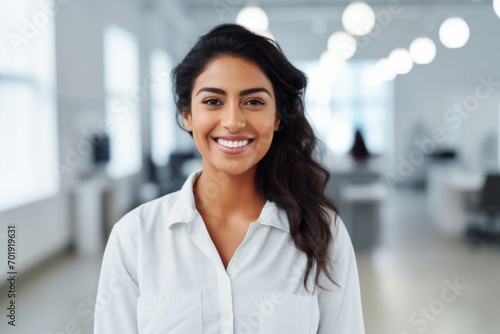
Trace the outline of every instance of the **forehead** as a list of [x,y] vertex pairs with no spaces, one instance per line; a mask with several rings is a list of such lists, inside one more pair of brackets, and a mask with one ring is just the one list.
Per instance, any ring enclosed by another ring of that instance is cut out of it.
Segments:
[[272,83],[258,65],[241,57],[227,56],[220,56],[210,61],[195,81],[192,91],[197,91],[197,88],[206,87],[212,87],[221,88],[228,91],[235,90],[241,90],[250,88],[263,87],[272,90]]

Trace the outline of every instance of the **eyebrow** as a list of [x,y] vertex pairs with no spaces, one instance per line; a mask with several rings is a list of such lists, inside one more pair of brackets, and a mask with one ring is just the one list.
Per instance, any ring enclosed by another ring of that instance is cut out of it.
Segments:
[[[252,88],[244,90],[239,93],[239,96],[243,96],[251,94],[258,92],[262,92],[266,93],[271,97],[272,97],[269,91],[262,87],[258,87],[260,88]],[[223,95],[227,95],[227,94],[224,90],[217,88],[207,87],[203,87],[197,92],[195,96],[199,95],[199,93],[204,92],[210,92]]]

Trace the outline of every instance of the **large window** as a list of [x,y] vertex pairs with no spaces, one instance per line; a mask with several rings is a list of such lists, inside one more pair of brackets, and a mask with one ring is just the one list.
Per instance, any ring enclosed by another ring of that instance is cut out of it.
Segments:
[[142,165],[139,103],[145,98],[143,88],[139,84],[139,56],[137,39],[130,33],[117,25],[107,25],[104,32],[104,55],[106,102],[106,118],[109,123],[110,151],[110,161],[106,168],[111,178],[121,178],[139,172]]
[[168,162],[169,156],[175,146],[175,109],[171,91],[169,76],[172,66],[172,61],[168,54],[163,50],[157,49],[152,53],[150,62],[151,64],[152,77],[154,81],[151,91],[151,135],[152,157],[155,164],[159,166],[163,166]]
[[21,0],[0,2],[0,80],[0,211],[22,205],[54,195],[59,191],[59,184],[57,128],[57,115],[55,99],[55,61],[54,20],[38,6],[38,2]]
[[390,124],[392,119],[393,99],[393,87],[392,82],[386,82],[376,88],[367,84],[364,79],[364,74],[375,62],[363,60],[350,60],[342,71],[334,78],[324,69],[319,61],[301,62],[296,64],[308,75],[308,87],[305,98],[307,113],[320,137],[334,154],[345,154],[350,150],[356,129],[360,130],[364,136],[367,147],[371,153],[378,154],[388,153],[392,132]]

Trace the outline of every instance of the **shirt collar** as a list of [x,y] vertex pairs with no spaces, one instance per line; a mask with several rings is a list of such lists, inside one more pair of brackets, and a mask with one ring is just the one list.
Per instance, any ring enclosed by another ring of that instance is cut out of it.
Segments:
[[[197,170],[189,175],[182,187],[177,193],[176,197],[171,204],[169,210],[167,223],[169,228],[176,224],[181,223],[188,224],[192,222],[199,214],[196,208],[193,190],[194,183],[202,172],[202,170]],[[266,225],[280,229],[289,233],[290,231],[289,225],[286,212],[282,209],[277,207],[276,203],[267,200],[262,210],[257,222],[263,225]]]

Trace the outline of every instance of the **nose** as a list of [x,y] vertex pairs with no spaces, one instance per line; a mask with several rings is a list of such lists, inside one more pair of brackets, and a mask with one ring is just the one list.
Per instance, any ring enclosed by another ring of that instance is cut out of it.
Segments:
[[231,132],[236,132],[240,129],[245,127],[246,123],[244,115],[242,110],[236,106],[229,106],[224,112],[221,122],[222,127],[226,129]]

